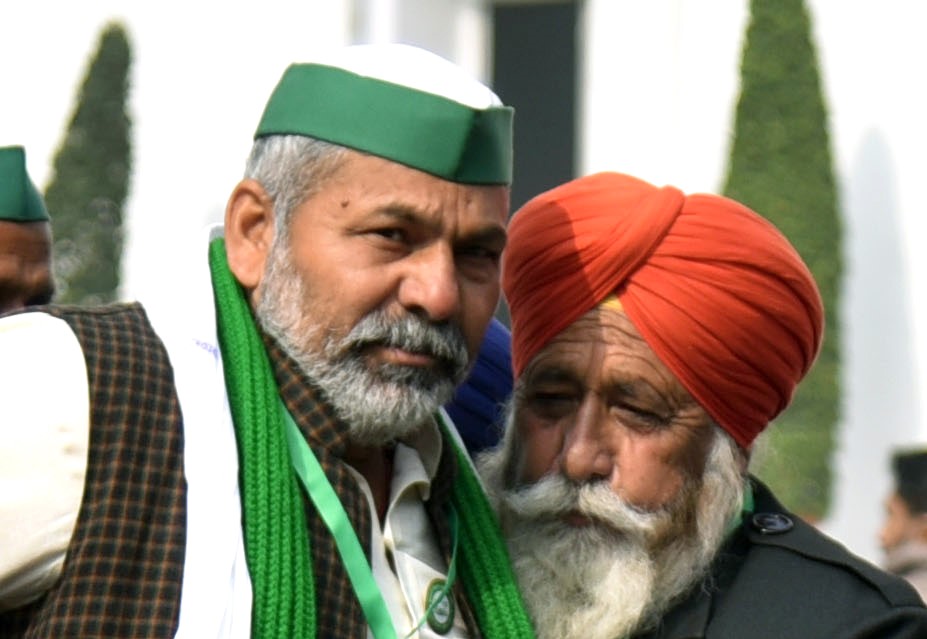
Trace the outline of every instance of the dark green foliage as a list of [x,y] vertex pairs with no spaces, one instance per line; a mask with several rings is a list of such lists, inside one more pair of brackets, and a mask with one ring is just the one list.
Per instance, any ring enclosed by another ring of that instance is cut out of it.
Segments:
[[770,219],[791,240],[812,271],[822,292],[827,318],[824,346],[816,364],[797,392],[792,405],[770,428],[770,453],[762,459],[758,471],[791,509],[815,519],[826,514],[830,503],[831,473],[830,466],[840,402],[839,371],[840,345],[838,303],[842,267],[841,228],[829,142],[827,118],[820,85],[809,17],[802,0],[751,0],[751,19],[743,51],[741,88],[725,194],[744,203]]
[[123,239],[123,212],[131,166],[130,147],[130,122],[126,108],[130,62],[130,47],[124,27],[114,23],[105,27],[79,93],[77,105],[62,143],[55,155],[52,179],[45,192],[45,199],[52,218],[56,283],[59,302],[89,304],[113,301],[117,295]]

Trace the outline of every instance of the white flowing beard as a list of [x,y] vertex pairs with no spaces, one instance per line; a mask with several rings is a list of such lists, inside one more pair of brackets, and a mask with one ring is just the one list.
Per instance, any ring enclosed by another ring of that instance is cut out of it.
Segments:
[[[379,446],[404,437],[418,429],[442,405],[451,399],[455,388],[466,376],[469,359],[464,338],[458,328],[448,325],[437,325],[412,315],[390,320],[381,312],[368,313],[346,336],[338,338],[326,333],[325,328],[313,322],[310,311],[305,311],[310,299],[306,283],[294,267],[290,253],[283,242],[274,244],[268,262],[255,315],[263,328],[297,364],[305,375],[321,389],[335,413],[350,428],[351,440],[358,444]],[[359,351],[359,344],[387,342],[413,351],[425,352],[442,362],[440,370],[386,364],[373,368]],[[320,342],[323,347],[315,349],[309,345]]]
[[520,588],[540,639],[557,638],[613,639],[626,636],[635,628],[645,611],[655,579],[655,571],[646,551],[641,545],[608,533],[598,526],[578,528],[551,519],[543,522],[516,517],[507,531],[510,551]]
[[[482,456],[478,464],[503,525],[520,588],[540,639],[617,639],[651,628],[672,604],[704,578],[742,504],[744,481],[736,455],[736,445],[719,428],[700,481],[693,481],[677,500],[657,512],[642,512],[624,502],[603,482],[578,486],[559,476],[546,477],[535,484],[512,489],[505,487],[504,476],[514,448],[510,419],[503,446]],[[593,524],[579,528],[563,522],[562,515],[577,510],[593,520]]]

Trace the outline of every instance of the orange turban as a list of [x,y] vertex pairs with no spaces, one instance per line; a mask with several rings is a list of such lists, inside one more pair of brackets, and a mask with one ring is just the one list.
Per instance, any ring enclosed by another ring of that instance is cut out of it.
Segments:
[[552,338],[614,293],[646,342],[715,421],[745,448],[790,402],[796,385],[809,370],[819,350],[823,329],[823,306],[813,277],[791,244],[771,223],[741,204],[718,195],[686,195],[674,187],[659,188],[632,177],[615,173],[601,173],[574,180],[535,197],[515,214],[509,226],[509,240],[503,263],[503,289],[511,311],[513,367],[517,379],[527,364]]

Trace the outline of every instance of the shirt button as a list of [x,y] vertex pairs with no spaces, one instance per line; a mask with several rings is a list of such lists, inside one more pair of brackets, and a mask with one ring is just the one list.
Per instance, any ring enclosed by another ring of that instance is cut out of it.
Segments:
[[765,535],[770,534],[781,534],[789,531],[794,527],[794,523],[790,517],[780,513],[758,513],[753,515],[751,522],[753,528],[758,532]]

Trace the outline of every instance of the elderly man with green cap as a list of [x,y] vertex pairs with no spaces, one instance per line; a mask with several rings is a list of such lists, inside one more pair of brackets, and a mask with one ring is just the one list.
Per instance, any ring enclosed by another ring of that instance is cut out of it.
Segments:
[[94,309],[46,307],[0,320],[0,404],[9,415],[0,426],[0,624],[11,636],[150,637],[526,637],[532,634],[490,509],[455,431],[441,408],[465,377],[499,298],[499,256],[505,244],[511,170],[511,108],[453,64],[420,49],[398,44],[346,47],[330,57],[287,69],[265,108],[243,178],[229,197],[223,228],[214,230],[181,283],[168,283],[175,302],[168,307],[133,303]]
[[0,147],[0,314],[30,305],[49,303],[54,291],[51,267],[51,232],[49,218],[43,199],[28,175],[24,149],[20,146]]

